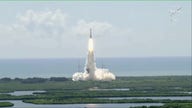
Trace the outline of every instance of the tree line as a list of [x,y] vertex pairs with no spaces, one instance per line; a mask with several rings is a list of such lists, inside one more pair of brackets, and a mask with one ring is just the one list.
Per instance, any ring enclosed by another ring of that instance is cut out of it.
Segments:
[[22,83],[43,83],[47,81],[57,81],[55,82],[64,81],[68,81],[69,79],[65,77],[57,77],[43,78],[36,77],[30,78],[25,78],[27,79],[21,78],[15,78],[13,79],[6,77],[3,78],[2,79],[1,77],[0,82],[7,82],[14,81],[18,81]]

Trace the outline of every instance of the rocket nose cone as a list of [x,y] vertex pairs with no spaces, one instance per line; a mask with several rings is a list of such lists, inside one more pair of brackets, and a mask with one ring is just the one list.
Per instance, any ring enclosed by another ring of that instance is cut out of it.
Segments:
[[92,29],[90,29],[90,38],[92,38]]

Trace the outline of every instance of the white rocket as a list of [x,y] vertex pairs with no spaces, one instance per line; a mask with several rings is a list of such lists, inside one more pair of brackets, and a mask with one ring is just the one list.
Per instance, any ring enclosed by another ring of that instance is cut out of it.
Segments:
[[88,54],[86,63],[85,70],[89,75],[89,79],[91,80],[96,78],[94,78],[95,74],[96,66],[94,58],[93,41],[92,35],[92,31],[90,28],[90,36],[88,42]]
[[94,47],[93,42],[92,31],[90,28],[90,36],[88,42],[88,53],[85,66],[84,71],[85,72],[77,72],[73,74],[72,79],[73,81],[88,80],[93,80],[104,81],[108,81],[115,80],[116,79],[115,75],[108,70],[109,69],[97,68],[96,65],[94,57]]

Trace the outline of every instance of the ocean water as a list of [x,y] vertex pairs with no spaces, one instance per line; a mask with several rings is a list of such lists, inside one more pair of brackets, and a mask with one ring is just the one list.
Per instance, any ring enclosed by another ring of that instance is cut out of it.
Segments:
[[[96,58],[96,61],[97,67],[103,68],[107,68],[113,73],[117,76],[155,76],[176,75],[191,75],[191,57],[160,57],[156,58],[154,57],[150,58],[151,57],[147,58]],[[71,77],[75,72],[84,70],[85,60],[85,58],[62,58],[60,59],[0,59],[0,78],[7,77],[14,78],[18,77],[18,78],[39,77],[47,78],[50,77]]]

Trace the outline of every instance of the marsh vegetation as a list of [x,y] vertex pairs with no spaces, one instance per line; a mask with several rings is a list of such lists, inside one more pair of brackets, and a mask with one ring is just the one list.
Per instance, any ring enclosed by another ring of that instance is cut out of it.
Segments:
[[[192,87],[191,80],[191,76],[152,76],[150,77],[117,77],[117,80],[113,81],[79,81],[75,82],[68,78],[61,77],[59,78],[30,78],[24,79],[14,78],[16,79],[4,78],[0,79],[0,100],[23,100],[23,102],[38,104],[61,104],[94,103],[170,103],[164,105],[172,105],[171,103],[183,103],[190,103],[192,100],[181,100],[159,99],[119,99],[115,100],[111,99],[101,99],[104,97],[160,97],[165,96],[163,97],[170,96],[191,96]],[[8,92],[21,91],[28,91],[31,90],[41,90],[47,92],[39,92],[41,93],[35,92],[30,95],[22,95],[18,96],[7,94]]]

